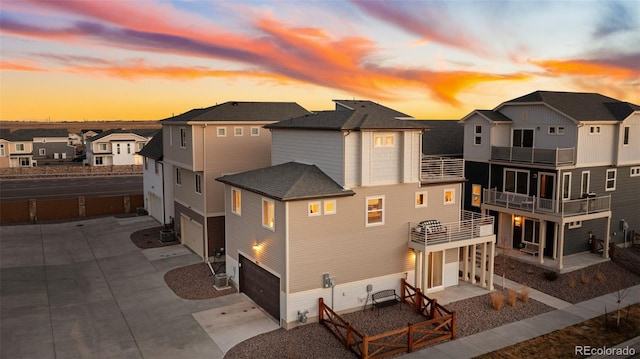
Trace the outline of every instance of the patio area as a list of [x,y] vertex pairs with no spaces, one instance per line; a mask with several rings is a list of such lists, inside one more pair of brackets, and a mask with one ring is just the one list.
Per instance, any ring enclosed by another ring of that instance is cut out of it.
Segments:
[[603,258],[601,254],[597,254],[589,252],[583,252],[565,256],[563,258],[563,268],[558,271],[558,260],[550,257],[544,257],[542,265],[539,261],[540,261],[539,257],[521,251],[517,249],[509,248],[496,248],[496,255],[502,254],[519,261],[538,266],[562,273],[567,273],[588,267],[593,265],[610,261],[610,258]]

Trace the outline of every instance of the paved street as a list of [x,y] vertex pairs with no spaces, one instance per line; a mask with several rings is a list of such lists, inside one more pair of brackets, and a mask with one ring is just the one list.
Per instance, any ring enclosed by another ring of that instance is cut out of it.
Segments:
[[0,180],[0,199],[3,201],[12,201],[25,200],[33,198],[44,199],[72,198],[79,196],[105,196],[127,194],[142,194],[143,190],[143,179],[141,175],[134,176],[93,176],[58,178],[42,178],[34,179]]
[[[0,226],[0,296],[1,358],[222,358],[224,353],[235,344],[247,338],[279,327],[259,310],[247,310],[256,306],[240,293],[207,300],[185,300],[178,297],[166,285],[163,278],[165,273],[171,269],[199,262],[198,257],[180,245],[144,250],[137,248],[130,239],[130,232],[159,225],[147,216],[127,218],[108,217],[75,222],[42,225]],[[235,321],[218,321],[220,310]]]

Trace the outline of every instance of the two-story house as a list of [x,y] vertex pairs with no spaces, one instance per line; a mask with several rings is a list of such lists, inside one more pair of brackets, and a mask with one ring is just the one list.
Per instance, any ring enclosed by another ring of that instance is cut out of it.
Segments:
[[373,292],[386,289],[400,289],[400,279],[405,278],[427,291],[434,291],[458,284],[460,270],[463,278],[475,282],[477,265],[481,285],[492,289],[493,250],[495,241],[492,218],[461,211],[461,193],[464,176],[462,159],[422,159],[422,133],[427,129],[426,124],[407,115],[369,101],[335,101],[336,110],[322,111],[264,126],[272,132],[272,166],[221,177],[217,180],[225,184],[226,272],[234,284],[288,329],[308,314],[311,320],[317,319],[318,298],[322,297],[335,310],[341,312],[361,309],[368,305]]
[[630,229],[640,230],[640,106],[594,93],[581,93],[537,91],[505,102],[491,110],[475,110],[460,121],[464,128],[464,155],[468,184],[465,190],[465,204],[468,210],[490,212],[497,216],[498,247],[520,250],[537,257],[538,262],[562,271],[565,256],[587,251],[601,252],[604,259],[608,257],[609,242],[624,243]]
[[20,131],[11,132],[6,129],[3,133],[3,138],[0,144],[0,157],[3,153],[9,161],[2,161],[2,163],[8,163],[8,167],[29,167],[36,166],[37,162],[33,160],[33,138],[31,133]]
[[40,128],[38,129],[20,129],[13,132],[14,136],[20,138],[31,139],[32,145],[32,159],[36,161],[38,160],[57,159],[61,160],[66,159],[72,159],[75,153],[75,147],[69,144],[68,138],[69,134],[68,129],[48,129]]
[[92,166],[121,165],[142,165],[142,158],[138,153],[153,136],[159,130],[137,130],[111,129],[87,139],[86,151],[87,163]]
[[[165,201],[172,201],[174,229],[183,244],[188,247],[205,260],[224,251],[224,209],[223,184],[213,180],[225,174],[244,171],[269,165],[271,161],[271,133],[263,128],[264,125],[310,113],[297,103],[289,102],[234,102],[221,103],[207,108],[193,109],[180,115],[161,120],[163,135],[163,164],[171,175],[170,181],[165,183],[165,188],[173,186],[173,197],[165,196]],[[165,203],[166,209],[171,207]]]
[[143,158],[143,188],[145,208],[150,215],[162,224],[171,224],[174,213],[172,174],[171,170],[164,165],[163,158],[163,131],[158,131],[139,153]]
[[10,161],[9,150],[11,142],[11,134],[9,129],[0,128],[0,168],[10,168]]

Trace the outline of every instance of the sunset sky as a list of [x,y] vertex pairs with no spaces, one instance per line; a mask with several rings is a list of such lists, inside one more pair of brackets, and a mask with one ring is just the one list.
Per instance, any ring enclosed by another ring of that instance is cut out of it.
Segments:
[[310,110],[332,109],[332,99],[369,99],[421,119],[459,119],[474,109],[490,109],[507,100],[538,90],[596,92],[640,105],[640,1],[320,1],[263,1],[137,0],[0,0],[0,119],[67,121],[98,120],[157,120],[198,108],[228,101],[293,101]]

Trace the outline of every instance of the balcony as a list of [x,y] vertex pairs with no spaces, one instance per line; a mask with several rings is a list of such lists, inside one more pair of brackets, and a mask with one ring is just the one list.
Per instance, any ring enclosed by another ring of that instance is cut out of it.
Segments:
[[448,158],[442,157],[424,156],[421,161],[421,181],[430,183],[437,182],[459,181],[464,179],[464,160],[459,158]]
[[526,163],[558,166],[563,165],[571,165],[575,164],[575,147],[565,148],[548,149],[521,147],[511,147],[491,146],[491,160],[498,161],[502,161],[518,163]]
[[558,201],[515,193],[497,191],[496,189],[485,189],[483,192],[483,204],[491,205],[504,208],[520,210],[532,213],[537,213],[562,217],[568,217],[609,211],[611,203],[611,195],[601,196],[590,195],[584,198]]
[[409,247],[422,250],[426,247],[457,242],[461,246],[466,245],[462,241],[490,236],[494,235],[494,217],[483,215],[479,213],[467,211],[461,211],[460,216],[460,220],[455,222],[446,222],[442,223],[437,220],[429,220],[418,223],[408,223],[409,243]]

